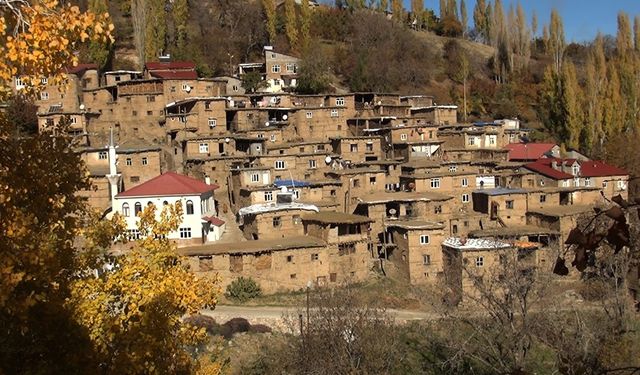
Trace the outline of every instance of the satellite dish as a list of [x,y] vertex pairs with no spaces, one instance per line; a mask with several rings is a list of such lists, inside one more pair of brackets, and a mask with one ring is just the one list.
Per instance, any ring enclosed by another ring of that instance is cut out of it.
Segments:
[[85,105],[84,104],[80,104],[79,108],[80,110],[84,110],[85,109]]
[[395,210],[397,209],[392,208],[389,210],[389,214],[391,215],[395,215],[397,211]]
[[185,91],[188,92],[190,92],[192,88],[190,88],[192,87],[188,85],[185,87]]
[[230,142],[230,138],[225,138],[225,142],[228,143]]
[[265,126],[268,127],[270,125],[268,121],[266,123],[265,121]]
[[326,156],[325,161],[326,165],[327,164],[331,163],[332,159],[330,156]]
[[282,186],[280,189],[281,193],[288,193],[288,188],[286,186]]
[[282,116],[282,118],[285,122],[288,118],[288,114],[287,116],[286,114]]
[[408,185],[408,186],[411,192],[412,191],[415,189],[415,183],[411,182]]

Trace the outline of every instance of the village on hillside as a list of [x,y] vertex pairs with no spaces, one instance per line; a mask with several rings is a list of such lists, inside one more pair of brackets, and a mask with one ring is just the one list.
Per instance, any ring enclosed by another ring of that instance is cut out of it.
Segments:
[[[194,63],[161,56],[157,62],[147,62],[143,71],[98,71],[96,64],[81,64],[66,70],[67,85],[45,85],[37,103],[39,130],[73,137],[75,150],[87,164],[95,188],[82,192],[89,205],[109,217],[117,213],[125,218],[129,240],[138,240],[137,215],[150,203],[157,207],[180,201],[185,209],[181,227],[170,235],[195,272],[221,275],[223,287],[241,276],[254,279],[266,293],[299,290],[309,285],[330,286],[366,280],[375,273],[408,281],[415,286],[446,281],[455,291],[473,287],[464,269],[484,270],[512,256],[526,271],[551,272],[577,219],[597,206],[607,206],[615,196],[629,197],[628,172],[555,144],[530,142],[527,127],[516,118],[460,124],[457,106],[441,102],[426,93],[404,96],[395,94],[367,92],[297,95],[295,89],[299,60],[264,46],[263,60],[238,64],[235,77],[199,78]],[[259,74],[264,84],[255,92],[244,92],[242,75]],[[18,92],[25,86],[18,77],[13,88]]]

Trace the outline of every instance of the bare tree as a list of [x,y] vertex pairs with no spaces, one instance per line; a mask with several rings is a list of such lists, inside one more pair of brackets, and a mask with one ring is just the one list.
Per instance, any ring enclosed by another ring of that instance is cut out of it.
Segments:
[[146,0],[132,0],[131,5],[131,16],[134,33],[134,43],[136,47],[139,67],[142,68],[145,62],[145,37],[146,33],[147,11]]

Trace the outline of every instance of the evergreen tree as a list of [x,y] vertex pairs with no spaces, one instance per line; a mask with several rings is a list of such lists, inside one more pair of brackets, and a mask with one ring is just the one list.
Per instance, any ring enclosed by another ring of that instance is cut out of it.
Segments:
[[292,49],[295,49],[297,45],[298,37],[297,23],[295,5],[295,0],[285,0],[284,4],[285,18],[285,30],[287,38]]

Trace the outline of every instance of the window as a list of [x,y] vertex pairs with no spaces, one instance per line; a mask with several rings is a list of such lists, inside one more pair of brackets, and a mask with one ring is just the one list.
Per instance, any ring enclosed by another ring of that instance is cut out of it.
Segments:
[[42,78],[41,80],[41,84],[43,85],[47,85],[48,83],[48,78]]
[[296,274],[290,274],[290,279],[296,279],[297,275],[296,277]]
[[546,202],[546,195],[542,194],[543,195],[540,195],[539,199],[540,203],[542,203]]
[[189,199],[186,203],[186,214],[189,215],[193,215],[194,213],[194,205],[192,201],[190,200]]
[[512,200],[507,200],[505,203],[507,209],[513,209],[514,207],[514,201]]
[[192,234],[190,226],[186,228],[181,228],[179,229],[180,237],[181,239],[185,239],[192,238]]
[[358,144],[350,144],[350,151],[353,152],[358,152]]
[[210,110],[210,109],[211,102],[210,101],[206,101],[204,102],[205,110]]
[[591,187],[592,183],[592,182],[591,178],[585,178],[584,186],[587,187]]
[[217,125],[217,119],[213,118],[209,118],[208,121],[209,128],[212,129],[216,127]]
[[132,159],[130,158],[126,158],[126,164],[127,166],[131,166],[132,164]]
[[300,190],[294,190],[293,192],[293,196],[297,199],[301,198],[300,197]]
[[240,88],[236,85],[233,85],[232,88],[233,91],[238,91],[239,89]]
[[280,73],[281,71],[281,66],[278,64],[274,64],[271,69],[272,73]]
[[336,109],[332,109],[331,112],[331,117],[338,117],[338,110]]
[[463,187],[467,187],[468,185],[468,178],[462,178],[461,181],[461,186]]
[[147,96],[147,102],[155,102],[155,96]]
[[142,160],[142,165],[146,165],[148,164],[148,160],[147,157],[143,157]]
[[152,111],[148,111],[145,113],[149,116],[152,116],[153,114],[153,112]]
[[366,152],[373,152],[374,150],[373,143],[367,143],[366,146]]
[[191,87],[186,83],[182,83],[182,89],[183,91],[187,91],[187,92],[191,90]]
[[434,208],[434,213],[437,214],[441,214],[442,212],[442,206],[440,205],[436,205]]
[[129,217],[130,213],[130,208],[128,203],[123,203],[122,206],[122,215],[125,217]]
[[494,135],[490,136],[489,137],[489,145],[495,145],[496,143],[496,136],[492,136]]
[[269,191],[265,192],[264,193],[264,199],[266,202],[270,202],[273,201],[273,192]]
[[360,180],[358,179],[353,179],[352,182],[352,186],[355,187],[359,187],[360,185]]
[[319,255],[318,253],[314,253],[312,254],[311,255],[311,261],[318,261],[319,259]]
[[475,145],[475,137],[469,137],[468,141],[468,145]]
[[276,139],[276,134],[271,134],[270,136],[270,140],[271,142],[275,142],[277,138]]
[[15,85],[17,90],[24,88],[25,86],[24,82],[19,78],[16,78],[15,81]]
[[325,145],[323,144],[318,144],[320,145],[316,145],[316,151],[324,151],[325,149]]
[[330,273],[330,282],[336,282],[337,280],[337,273]]
[[400,135],[400,139],[404,141],[406,141],[408,138],[407,134],[403,133],[401,134]]
[[259,173],[252,173],[251,176],[251,182],[258,182],[260,181],[260,177]]
[[286,168],[286,166],[285,161],[281,160],[276,160],[275,163],[275,169],[278,170],[282,170]]
[[429,235],[423,235],[425,234],[421,235],[420,236],[420,243],[421,245],[425,245],[430,243],[430,240]]
[[343,243],[338,245],[338,255],[341,256],[350,254],[354,254],[356,249],[355,247],[355,243]]
[[312,159],[313,160],[309,160],[309,167],[310,169],[314,169],[317,168],[316,160]]
[[77,117],[73,116],[75,117],[71,117],[69,118],[70,124],[74,124],[73,125],[77,124],[78,121],[76,120],[78,120]]
[[301,216],[299,215],[294,215],[293,214],[292,219],[294,225],[298,225],[302,223]]
[[272,222],[273,227],[276,228],[281,226],[281,217],[277,216],[275,217],[273,217]]
[[260,133],[258,135],[257,133],[257,138],[264,138],[264,134]]
[[306,118],[309,119],[313,118],[313,112],[309,111],[307,111],[306,114]]
[[476,267],[482,267],[484,264],[484,260],[483,256],[478,256],[477,258],[476,256],[475,263]]
[[345,101],[344,97],[340,97],[336,98],[336,106],[345,106]]
[[108,154],[107,151],[100,151],[98,155],[99,160],[106,160],[108,158]]
[[617,188],[621,190],[625,188],[624,181],[622,180],[618,180],[616,181],[617,183]]
[[431,263],[430,255],[426,254],[423,254],[423,265],[430,265]]
[[274,79],[274,86],[279,86],[281,85],[281,81],[278,79]]
[[133,110],[135,111],[132,111],[132,116],[135,116],[133,117],[137,116],[137,111]]
[[449,166],[449,172],[456,172],[457,170],[457,166],[453,165],[454,166]]
[[176,87],[175,86],[171,86],[170,91],[171,92],[175,92],[176,91]]
[[40,99],[43,100],[48,100],[49,98],[49,93],[44,91],[40,93]]
[[462,203],[468,203],[470,201],[469,194],[462,194]]
[[376,177],[369,177],[369,181],[370,185],[375,185],[376,183]]
[[434,178],[430,180],[430,184],[431,188],[440,188],[440,178]]
[[607,181],[603,181],[602,184],[602,188],[606,189],[608,185],[608,182]]
[[289,263],[293,262],[293,257],[292,255],[288,255],[287,257],[286,255],[286,261]]
[[199,153],[208,153],[209,151],[209,144],[207,143],[200,143],[199,146]]
[[127,230],[127,238],[130,240],[137,240],[141,238],[140,233],[138,229],[131,229]]
[[289,63],[287,63],[286,66],[286,71],[292,73],[290,72],[295,72],[296,68],[295,70],[295,64]]
[[579,165],[575,164],[572,167],[572,174],[575,176],[577,176],[579,173],[580,168]]
[[131,176],[130,178],[130,182],[133,183],[138,183],[140,181],[140,177],[138,176]]
[[134,206],[134,212],[135,216],[137,216],[141,213],[142,209],[142,206],[140,202],[136,202]]

